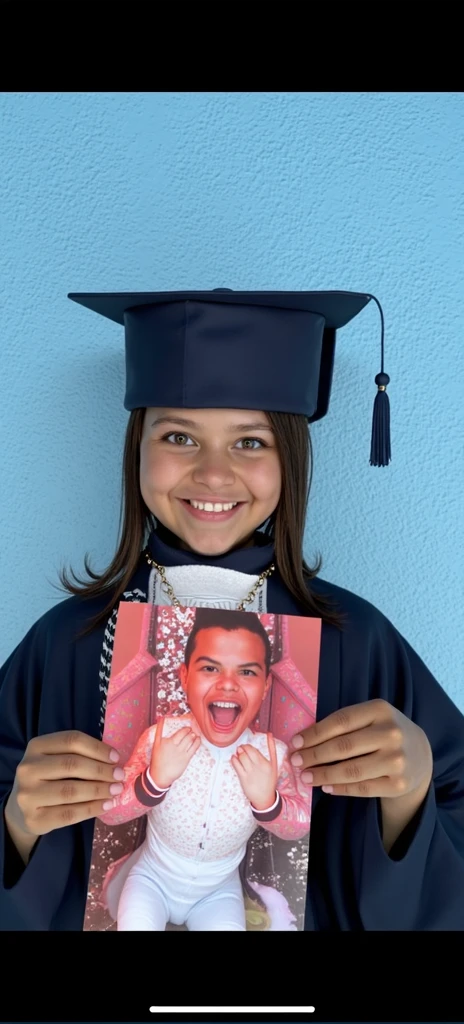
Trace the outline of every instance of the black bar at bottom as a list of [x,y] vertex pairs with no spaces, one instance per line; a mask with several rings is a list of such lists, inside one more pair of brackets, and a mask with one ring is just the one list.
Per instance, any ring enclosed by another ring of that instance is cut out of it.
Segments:
[[1,963],[1,1021],[5,1023],[97,1022],[101,1024],[220,1024],[289,1024],[415,1022],[463,1024],[462,975],[455,965],[462,947],[462,933],[195,933],[165,933],[157,937],[150,933],[14,933],[3,933]]

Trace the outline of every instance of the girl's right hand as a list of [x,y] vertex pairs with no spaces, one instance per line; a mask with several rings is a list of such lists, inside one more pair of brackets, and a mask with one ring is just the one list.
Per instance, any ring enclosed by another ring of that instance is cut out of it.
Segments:
[[123,790],[124,770],[114,764],[119,758],[118,753],[101,741],[77,731],[69,731],[38,736],[29,742],[23,758],[17,767],[13,787],[5,808],[5,821],[15,844],[18,836],[35,838],[65,826],[74,824],[99,815],[106,809],[107,801],[113,806],[112,797]]
[[156,787],[161,790],[168,789],[183,773],[201,744],[201,738],[189,727],[183,727],[169,737],[163,737],[163,730],[164,720],[162,719],[157,723],[150,765],[150,773],[151,779]]

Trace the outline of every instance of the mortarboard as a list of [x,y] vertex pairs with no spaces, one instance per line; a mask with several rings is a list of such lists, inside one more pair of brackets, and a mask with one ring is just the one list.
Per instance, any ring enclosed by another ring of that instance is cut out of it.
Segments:
[[377,389],[373,410],[370,465],[387,466],[391,459],[390,436],[390,410],[386,387],[390,379],[384,371],[384,318],[380,303],[373,295],[348,291],[271,291],[245,292],[219,288],[209,291],[109,293],[69,293],[68,298],[123,326],[125,334],[126,384],[124,407],[128,410],[142,407],[241,408],[304,414],[310,423],[323,418],[328,411],[334,362],[336,332],[358,315],[371,300],[377,304],[381,318],[381,371],[375,378]]

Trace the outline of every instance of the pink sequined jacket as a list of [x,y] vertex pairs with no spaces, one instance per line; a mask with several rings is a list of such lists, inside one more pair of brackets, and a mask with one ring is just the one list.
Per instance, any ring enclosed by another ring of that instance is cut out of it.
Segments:
[[[149,770],[156,726],[152,726],[142,734],[125,768],[126,776],[123,792],[115,799],[115,807],[99,817],[108,825],[122,824],[148,812],[150,829],[154,829],[162,842],[183,857],[197,856],[200,848],[202,859],[213,860],[227,856],[247,842],[259,824],[280,838],[291,840],[301,839],[310,832],[311,789],[300,782],[298,774],[290,763],[285,743],[275,739],[278,768],[278,779],[274,804],[265,811],[255,811],[246,798],[230,757],[239,744],[251,744],[269,759],[267,734],[247,730],[233,747],[221,748],[214,746],[202,737],[202,743],[184,772],[167,791],[162,792],[154,786]],[[199,732],[198,725],[191,715],[164,718],[163,736],[169,736],[187,724]]]

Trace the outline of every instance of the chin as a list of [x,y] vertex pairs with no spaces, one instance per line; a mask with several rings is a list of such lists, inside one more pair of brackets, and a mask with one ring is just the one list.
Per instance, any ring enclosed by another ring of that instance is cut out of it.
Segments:
[[178,532],[179,538],[189,549],[198,554],[207,557],[213,557],[220,556],[227,553],[232,548],[243,545],[249,541],[255,532],[253,529],[245,534],[214,535],[212,531],[205,536],[190,534],[186,531]]
[[190,545],[195,552],[206,557],[211,556],[211,557],[220,556],[227,553],[231,548],[241,544],[240,538],[229,538],[222,541],[216,540],[218,541],[213,542],[209,539],[205,539],[203,543],[200,541],[192,541]]
[[219,734],[214,730],[207,729],[203,730],[206,739],[212,744],[217,747],[228,747],[236,743],[239,738],[248,726],[245,725],[238,730],[234,730],[229,733],[225,733]]

